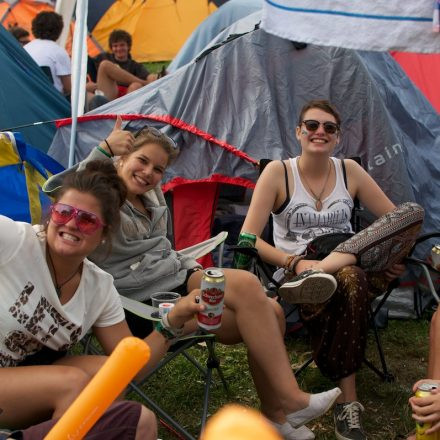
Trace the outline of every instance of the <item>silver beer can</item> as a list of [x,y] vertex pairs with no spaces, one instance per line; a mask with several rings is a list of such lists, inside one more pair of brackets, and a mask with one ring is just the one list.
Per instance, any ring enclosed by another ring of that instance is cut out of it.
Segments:
[[203,271],[201,283],[201,302],[199,302],[205,306],[205,309],[197,314],[198,323],[199,327],[209,331],[219,328],[221,325],[221,320],[224,302],[225,277],[223,271],[218,268],[208,268]]

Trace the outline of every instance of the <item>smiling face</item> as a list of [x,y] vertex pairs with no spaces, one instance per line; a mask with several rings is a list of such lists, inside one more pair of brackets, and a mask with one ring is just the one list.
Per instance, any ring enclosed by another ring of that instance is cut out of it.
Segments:
[[138,196],[155,187],[161,180],[168,163],[169,155],[159,144],[153,143],[146,143],[130,154],[120,158],[118,165],[118,174],[123,180],[128,190],[127,200],[132,200]]
[[328,122],[337,123],[337,122],[334,116],[318,108],[311,108],[304,113],[303,120],[315,120],[321,123],[316,131],[308,131],[304,123],[296,128],[296,136],[300,143],[303,152],[318,153],[324,153],[330,155],[339,140],[339,131],[333,134],[326,133],[323,126],[323,123]]
[[112,53],[113,53],[116,60],[122,62],[127,61],[129,54],[129,46],[127,42],[125,41],[119,41],[112,43],[111,48]]
[[[65,225],[59,225],[55,223],[50,219],[47,229],[47,243],[54,258],[59,257],[77,259],[81,261],[96,249],[96,247],[100,244],[103,237],[103,229],[99,228],[93,233],[88,235],[81,232],[76,225],[75,218],[71,218]],[[69,205],[79,210],[83,210],[96,215],[103,224],[101,203],[92,194],[80,192],[74,189],[68,189],[65,193],[58,201],[58,203]]]

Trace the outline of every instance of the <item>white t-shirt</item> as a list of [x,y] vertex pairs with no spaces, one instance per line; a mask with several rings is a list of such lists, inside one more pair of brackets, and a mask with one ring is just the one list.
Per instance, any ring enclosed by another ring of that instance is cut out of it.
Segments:
[[92,326],[105,327],[117,324],[125,319],[124,313],[119,296],[113,284],[113,277],[99,268],[93,263],[85,258],[80,283],[73,297],[64,306],[60,303],[45,259],[46,241],[43,233],[36,234],[36,230],[42,231],[42,227],[15,221],[0,215],[0,367],[13,366],[45,346],[58,351],[66,350],[82,338]]
[[71,63],[70,58],[65,49],[61,47],[55,42],[50,40],[34,39],[23,47],[39,66],[48,66],[51,71],[55,88],[63,94],[63,86],[59,76],[71,75]]

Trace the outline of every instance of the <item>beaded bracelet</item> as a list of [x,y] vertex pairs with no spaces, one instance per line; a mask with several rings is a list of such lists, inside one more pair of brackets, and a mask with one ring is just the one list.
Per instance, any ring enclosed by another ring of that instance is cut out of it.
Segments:
[[109,158],[113,157],[110,154],[98,145],[96,148],[107,157]]

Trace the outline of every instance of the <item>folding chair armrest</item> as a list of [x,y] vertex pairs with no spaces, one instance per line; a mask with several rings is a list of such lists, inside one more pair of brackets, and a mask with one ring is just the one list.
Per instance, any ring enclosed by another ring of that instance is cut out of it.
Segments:
[[424,242],[433,238],[440,238],[440,231],[436,231],[438,232],[433,232],[420,235],[416,240],[414,244],[409,253],[410,258],[411,257],[415,249],[419,244]]
[[[428,283],[429,289],[432,295],[438,304],[440,304],[440,298],[438,295],[432,280],[430,272],[436,273],[435,274],[440,276],[440,271],[434,268],[429,262],[410,256],[405,259],[405,263],[412,264],[419,266],[422,270]],[[431,238],[433,237],[428,237]]]

